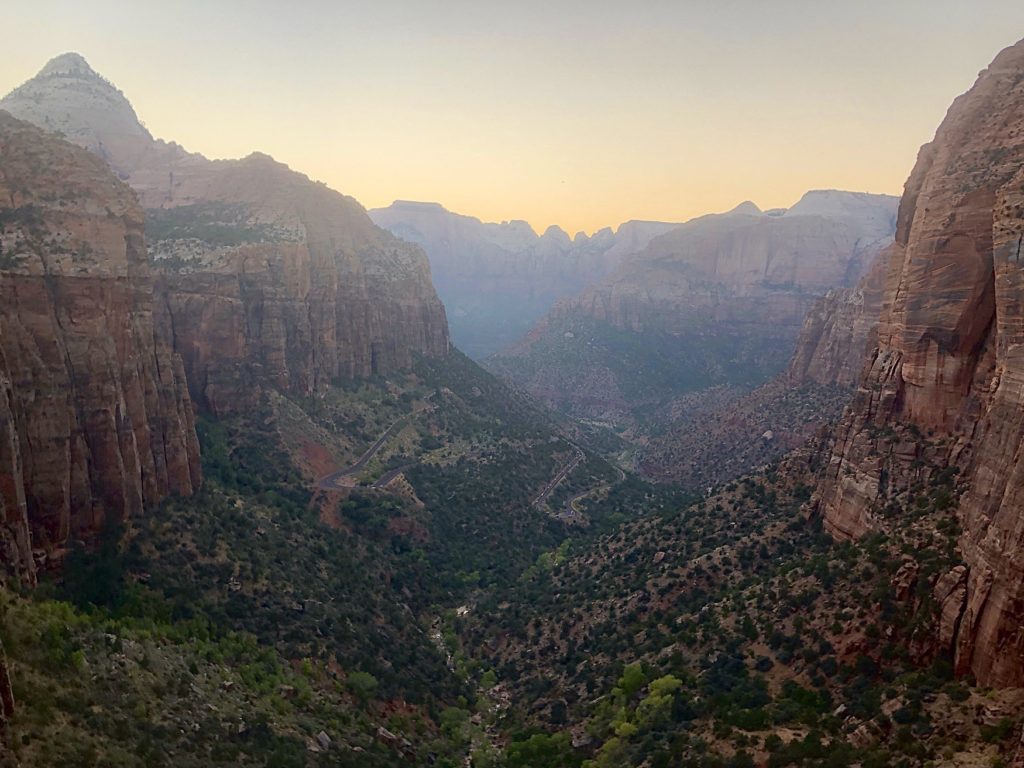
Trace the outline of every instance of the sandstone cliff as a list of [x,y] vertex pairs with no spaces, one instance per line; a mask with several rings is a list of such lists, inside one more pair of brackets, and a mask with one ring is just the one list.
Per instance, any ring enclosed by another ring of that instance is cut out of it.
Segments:
[[219,413],[245,404],[261,384],[307,395],[338,377],[359,377],[409,366],[415,354],[443,354],[449,349],[445,311],[432,286],[428,262],[422,250],[376,227],[359,204],[258,153],[238,161],[211,161],[171,143],[155,140],[138,120],[126,98],[76,54],[66,54],[48,63],[41,73],[0,101],[0,107],[42,127],[58,131],[99,155],[136,190],[146,210],[147,232],[156,271],[156,326],[183,358],[194,401]]
[[616,230],[605,228],[590,236],[580,232],[573,238],[556,226],[538,236],[526,222],[485,223],[476,218],[452,213],[435,203],[397,201],[390,206],[369,211],[371,219],[394,234],[421,246],[428,254],[435,283],[448,310],[455,344],[474,357],[485,357],[515,342],[561,298],[571,297],[608,275],[624,258],[643,249],[651,239],[674,228],[678,224],[638,221],[625,222]]
[[957,467],[964,484],[958,511],[962,565],[939,579],[933,588],[943,616],[939,641],[954,652],[958,673],[972,673],[985,685],[1024,685],[1024,467],[1019,458],[1024,441],[1024,322],[1022,265],[1024,224],[1024,40],[1000,54],[968,93],[956,99],[932,142],[922,148],[901,200],[896,241],[889,260],[876,349],[867,359],[860,388],[837,433],[837,444],[816,501],[828,530],[838,537],[855,537],[893,523],[883,515],[885,506],[928,474],[929,468]]
[[142,212],[133,193],[95,156],[0,111],[0,516],[0,558],[22,581],[33,582],[38,561],[60,556],[70,540],[91,538],[108,519],[123,519],[172,493],[189,494],[201,480],[192,411],[181,360],[153,330],[153,282],[144,241]]
[[878,323],[888,262],[888,251],[883,251],[854,288],[839,288],[831,290],[813,304],[804,319],[786,375],[788,382],[795,387],[811,383],[852,388],[859,383],[865,356],[876,346]]
[[787,371],[749,393],[722,388],[686,395],[673,402],[666,417],[667,428],[649,436],[639,453],[639,464],[645,474],[663,480],[671,480],[699,490],[729,481],[778,458],[806,442],[813,435],[836,422],[859,382],[866,354],[875,348],[889,253],[883,250],[854,288],[835,288],[815,301],[804,319]]

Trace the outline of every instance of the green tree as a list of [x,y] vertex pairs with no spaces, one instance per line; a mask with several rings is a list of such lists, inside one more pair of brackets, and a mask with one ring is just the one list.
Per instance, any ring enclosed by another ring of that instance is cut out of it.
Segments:
[[363,705],[374,696],[378,687],[378,681],[372,674],[361,671],[357,671],[352,673],[348,676],[347,683],[349,689]]

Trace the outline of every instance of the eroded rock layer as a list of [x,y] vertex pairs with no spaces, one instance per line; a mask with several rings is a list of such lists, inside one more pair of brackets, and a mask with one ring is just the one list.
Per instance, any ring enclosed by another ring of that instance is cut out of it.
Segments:
[[965,490],[959,501],[960,549],[965,569],[939,580],[944,631],[940,640],[955,653],[958,673],[972,673],[985,685],[1024,685],[1024,473],[1019,456],[1024,442],[1024,116],[1024,40],[1000,54],[968,93],[956,99],[932,142],[922,148],[901,202],[896,240],[888,266],[876,349],[868,358],[860,388],[839,429],[835,450],[817,501],[827,529],[838,537],[856,537],[887,524],[881,512],[896,491],[920,481],[925,467],[945,466],[959,469]]
[[190,494],[200,481],[198,447],[182,361],[153,330],[153,281],[144,241],[142,211],[132,191],[112,175],[109,168],[95,156],[0,111],[0,516],[0,559],[22,580],[33,582],[38,563],[58,558],[71,540],[93,538],[108,519],[123,519],[172,493]]
[[679,396],[723,386],[745,391],[760,386],[787,369],[805,316],[817,298],[836,288],[852,288],[876,256],[892,243],[898,200],[888,196],[827,190],[809,191],[790,210],[765,212],[748,202],[727,213],[700,217],[655,238],[639,253],[625,260],[610,277],[575,298],[561,301],[515,346],[488,360],[488,366],[549,404],[585,418],[623,424],[650,419],[651,410]]

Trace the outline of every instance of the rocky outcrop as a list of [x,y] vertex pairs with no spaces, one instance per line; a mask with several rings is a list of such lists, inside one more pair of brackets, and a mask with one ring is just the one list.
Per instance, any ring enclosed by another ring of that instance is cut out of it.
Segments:
[[219,413],[246,405],[263,384],[304,395],[338,378],[357,377],[409,367],[415,354],[445,354],[449,348],[445,311],[433,288],[427,259],[421,250],[376,227],[359,204],[258,153],[238,161],[213,161],[152,137],[139,121],[125,97],[75,53],[52,60],[38,75],[0,101],[0,107],[47,129],[56,130],[102,157],[137,192],[146,210],[148,238],[156,272],[156,326],[184,361],[193,398],[200,405]]
[[488,224],[475,218],[452,213],[436,203],[397,201],[390,206],[369,211],[371,219],[394,234],[423,247],[430,259],[432,272],[439,293],[449,311],[453,337],[458,346],[474,357],[487,357],[514,342],[551,308],[558,299],[573,296],[606,276],[628,256],[640,251],[655,237],[671,230],[679,224],[637,221],[626,222],[616,230],[605,228],[590,236],[580,232],[573,238],[554,225],[538,236],[524,220]]
[[790,384],[796,387],[811,383],[852,388],[858,384],[866,355],[877,345],[877,330],[888,262],[888,251],[883,251],[874,261],[871,267],[854,288],[833,289],[814,303],[804,319],[786,375]]
[[186,203],[146,212],[154,262],[161,269],[156,288],[161,308],[160,328],[165,328],[184,359],[195,400],[219,413],[229,409],[263,382],[282,390],[309,394],[340,378],[362,377],[410,367],[415,354],[439,355],[449,351],[445,311],[434,291],[423,251],[375,227],[356,203],[264,156],[254,155],[240,161],[210,164],[202,173],[179,174],[174,193]]
[[0,514],[0,559],[21,581],[33,582],[38,563],[58,559],[70,540],[91,538],[108,519],[123,519],[173,493],[190,494],[200,481],[198,447],[182,361],[153,329],[153,281],[143,236],[143,214],[131,189],[115,179],[106,165],[95,156],[0,111]]
[[855,537],[883,525],[876,511],[898,490],[919,479],[922,465],[959,467],[966,485],[958,510],[963,532],[958,542],[967,574],[943,601],[943,639],[951,644],[959,674],[973,673],[984,685],[1024,685],[1024,467],[1019,459],[1024,441],[1024,245],[1024,41],[1002,52],[968,93],[956,99],[932,142],[922,148],[901,202],[896,240],[889,262],[876,349],[868,358],[860,388],[837,433],[836,447],[816,501],[828,530],[838,537]]

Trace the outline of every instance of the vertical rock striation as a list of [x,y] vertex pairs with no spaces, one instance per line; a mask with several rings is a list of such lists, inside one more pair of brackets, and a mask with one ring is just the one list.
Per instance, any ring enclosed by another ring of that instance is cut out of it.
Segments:
[[108,518],[123,519],[172,493],[190,494],[200,481],[197,441],[182,362],[153,330],[153,283],[143,235],[143,215],[134,194],[95,156],[0,111],[0,516],[0,558],[20,581],[33,582],[38,564],[59,557],[70,540],[92,538]]
[[961,674],[973,673],[983,685],[1024,685],[1024,467],[1020,461],[1024,437],[1024,102],[1024,45],[1023,41],[1001,52],[968,93],[955,100],[933,141],[922,148],[901,202],[896,241],[890,254],[875,351],[868,355],[859,391],[837,432],[836,448],[816,499],[827,529],[838,537],[856,537],[883,524],[875,513],[894,488],[905,487],[927,465],[958,466],[967,488],[960,501],[960,549],[966,568],[942,602],[944,632]]

